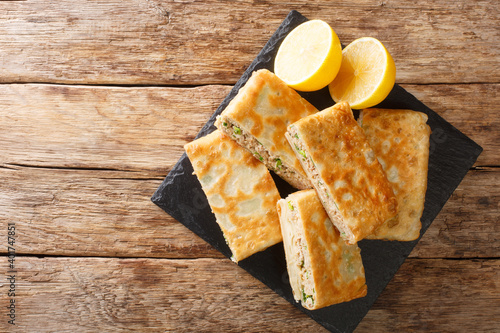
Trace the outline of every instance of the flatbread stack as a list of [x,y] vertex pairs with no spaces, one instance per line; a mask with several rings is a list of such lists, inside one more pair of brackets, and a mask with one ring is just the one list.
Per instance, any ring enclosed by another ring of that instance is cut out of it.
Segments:
[[[348,103],[340,102],[320,112],[268,70],[256,71],[217,119],[215,132],[185,145],[185,149],[235,261],[240,261],[283,240],[289,278],[294,297],[305,308],[312,310],[365,296],[367,292],[363,265],[357,242],[365,238],[404,241],[414,240],[419,236],[426,192],[430,128],[426,125],[427,115],[411,110],[368,109],[362,111],[357,122]],[[291,194],[282,200],[268,170],[273,171],[300,191]]]

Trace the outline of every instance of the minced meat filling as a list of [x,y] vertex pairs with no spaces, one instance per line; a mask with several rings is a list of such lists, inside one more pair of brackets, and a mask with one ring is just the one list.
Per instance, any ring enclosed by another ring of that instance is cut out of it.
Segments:
[[256,138],[247,133],[228,119],[224,117],[225,118],[218,119],[219,124],[218,128],[252,153],[255,157],[265,164],[267,168],[273,171],[292,185],[298,188],[307,188],[303,186],[309,182],[302,176],[286,165],[279,156],[272,155]]
[[313,161],[303,146],[296,129],[293,126],[289,129],[294,147],[297,151],[303,168],[311,180],[313,185],[317,191],[319,197],[332,220],[334,217],[336,222],[335,225],[339,230],[343,238],[351,238],[353,236],[349,229],[342,223],[343,219],[338,207],[321,178],[317,169]]
[[295,230],[292,245],[294,253],[294,257],[296,258],[296,263],[300,277],[300,284],[299,289],[301,294],[300,296],[300,300],[309,307],[313,307],[315,293],[310,258],[307,254],[307,245],[304,237],[304,233],[298,222],[297,212],[294,209],[294,204],[290,201],[288,204],[288,216],[289,222],[293,225]]

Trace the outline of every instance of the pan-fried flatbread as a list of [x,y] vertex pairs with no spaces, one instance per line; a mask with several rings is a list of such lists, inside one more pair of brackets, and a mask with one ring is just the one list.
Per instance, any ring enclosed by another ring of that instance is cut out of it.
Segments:
[[340,231],[342,236],[350,243],[355,243],[373,233],[375,229],[387,220],[395,216],[397,212],[397,202],[390,184],[372,149],[369,145],[365,135],[353,116],[352,111],[347,102],[341,102],[329,108],[300,120],[289,126],[286,136],[294,150],[324,206],[332,222]]
[[361,112],[358,122],[363,129],[369,142],[384,170],[392,186],[398,202],[398,215],[381,226],[368,238],[407,241],[415,240],[419,237],[421,226],[420,219],[423,211],[427,184],[427,178],[429,151],[429,139],[431,132],[430,128],[426,123],[428,116],[423,113],[410,110],[366,109]]
[[361,258],[360,250],[356,244],[349,245],[341,238],[337,229],[333,226],[314,189],[309,189],[293,193],[286,198],[279,200],[277,206],[279,214],[289,278],[295,300],[300,302],[305,308],[313,310],[365,296],[367,292],[364,269]]
[[264,69],[255,72],[217,119],[215,125],[224,133],[247,149],[270,169],[293,186],[300,189],[312,188],[300,164],[286,140],[284,134],[288,125],[304,117],[319,111],[271,72]]
[[279,223],[279,218],[276,211],[276,203],[280,196],[273,180],[267,168],[233,140],[224,135],[219,131],[215,131],[184,146],[188,156],[193,166],[194,172],[198,178],[206,195],[211,208],[221,229],[236,262],[277,243],[281,242],[282,238]]

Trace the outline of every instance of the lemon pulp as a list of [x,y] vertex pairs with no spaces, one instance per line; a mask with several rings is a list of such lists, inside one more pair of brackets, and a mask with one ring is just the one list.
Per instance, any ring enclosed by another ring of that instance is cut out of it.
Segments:
[[342,51],[340,42],[337,35],[327,23],[321,20],[312,20],[301,24],[289,33],[280,46],[275,61],[274,73],[288,85],[293,88],[300,91],[313,91],[321,89],[328,85],[335,77],[339,70],[342,59]]
[[363,37],[354,41],[345,48],[342,52],[342,62],[338,73],[334,80],[329,84],[329,91],[334,101],[347,101],[353,109],[361,109],[371,107],[383,101],[391,91],[395,83],[396,70],[394,60],[383,44],[375,38],[367,37]]

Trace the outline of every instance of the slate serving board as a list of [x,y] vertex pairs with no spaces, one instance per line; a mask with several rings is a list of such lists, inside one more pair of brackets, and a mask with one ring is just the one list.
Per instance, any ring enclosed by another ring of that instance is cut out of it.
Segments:
[[[241,261],[238,265],[332,332],[352,332],[365,315],[420,239],[410,242],[364,240],[358,243],[361,250],[369,294],[363,298],[313,311],[306,310],[294,301],[286,269],[284,250],[281,243]],[[474,163],[483,149],[401,87],[396,84],[387,98],[378,107],[395,109],[400,108],[424,112],[429,116],[428,123],[431,128],[428,184],[422,221],[421,237]],[[184,153],[152,197],[153,202],[229,258],[231,253],[216,222],[205,195],[197,178],[192,174],[193,170],[189,160]],[[198,134],[197,138],[205,135],[215,130],[214,123],[216,116],[222,112],[255,70],[266,68],[273,71],[273,61],[280,44],[286,35],[294,28],[308,19],[296,11],[291,11],[212,116]],[[326,88],[320,91],[301,94],[310,102],[321,110],[334,104]],[[273,174],[274,179],[282,197],[297,190]]]

